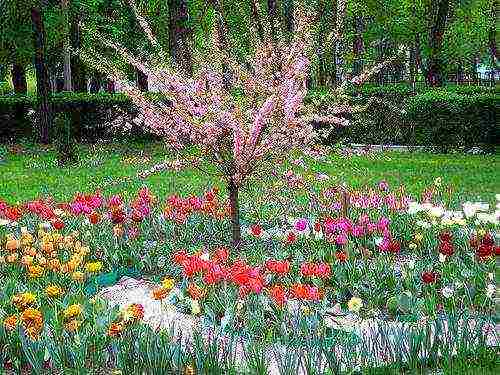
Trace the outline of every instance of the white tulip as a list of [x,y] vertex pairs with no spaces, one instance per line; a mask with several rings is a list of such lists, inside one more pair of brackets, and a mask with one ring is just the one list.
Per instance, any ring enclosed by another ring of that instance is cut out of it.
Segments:
[[443,296],[443,297],[448,298],[452,297],[454,293],[454,291],[453,287],[449,286],[447,286],[443,288],[441,292]]

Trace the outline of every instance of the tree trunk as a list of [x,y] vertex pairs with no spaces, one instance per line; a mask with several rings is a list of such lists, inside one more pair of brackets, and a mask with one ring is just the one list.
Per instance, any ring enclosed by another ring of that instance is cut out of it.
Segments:
[[491,19],[491,24],[488,37],[489,41],[489,50],[491,58],[491,75],[490,77],[491,81],[491,85],[495,85],[495,75],[497,71],[498,53],[496,42],[496,25],[498,10],[498,4],[499,4],[498,0],[492,0]]
[[277,59],[276,64],[272,66],[276,68],[273,73],[275,79],[279,79],[277,74],[282,68],[282,61],[281,50],[278,46],[278,38],[277,15],[277,0],[267,0],[267,4],[268,16],[271,34],[271,39],[273,44],[273,48]]
[[100,91],[102,84],[102,77],[100,73],[96,70],[95,69],[90,80],[90,85],[89,89],[90,93],[97,93]]
[[52,126],[52,117],[50,101],[50,84],[45,59],[45,36],[42,18],[40,8],[34,7],[31,10],[31,15],[33,30],[33,37],[35,53],[34,60],[36,73],[38,106],[38,126],[40,130],[40,141],[44,144],[48,144],[50,139],[49,131]]
[[339,57],[342,57],[342,52],[341,54],[343,44],[341,42],[341,38],[344,32],[344,20],[346,17],[347,6],[346,5],[346,1],[333,0],[333,16],[334,34],[334,38],[332,47],[333,55],[332,57],[333,61],[332,63],[331,80],[335,88],[339,85],[339,78],[338,80],[339,70],[338,63]]
[[189,14],[188,13],[187,0],[169,0],[168,4],[169,8],[169,46],[171,55],[173,62],[181,68],[183,72],[189,76],[192,76],[193,72],[193,65],[192,56],[190,48],[190,40],[192,37],[192,30],[188,25]]
[[284,0],[283,5],[284,11],[285,27],[287,32],[289,33],[293,33],[294,29],[294,1],[292,0]]
[[[26,78],[25,67],[22,65],[15,63],[12,68],[12,82],[15,94],[26,95],[27,93],[27,82]],[[16,128],[20,128],[24,126],[25,120],[25,106],[21,104],[17,104],[14,109],[14,120],[16,124]]]
[[106,91],[109,93],[115,93],[116,91],[115,82],[111,80],[108,80],[107,83],[106,87]]
[[140,70],[136,68],[137,85],[140,91],[145,92],[149,91],[148,90],[148,76]]
[[70,43],[69,28],[69,5],[68,0],[61,0],[61,4],[62,12],[64,16],[65,29],[63,43],[63,67],[64,87],[64,91],[72,91],[73,87],[72,88],[71,63]]
[[437,4],[437,10],[431,30],[430,35],[430,40],[429,44],[430,48],[430,53],[426,77],[427,83],[432,87],[439,87],[444,84],[443,61],[441,54],[444,33],[446,28],[447,20],[450,7],[450,0],[439,0]]
[[[87,82],[86,69],[78,55],[75,54],[70,57],[71,61],[72,87],[75,92],[87,92]],[[80,21],[80,15],[77,14],[72,17],[70,36],[71,40],[71,44],[73,48],[78,49],[81,47],[81,33],[79,25]]]
[[471,80],[474,84],[478,84],[478,79],[477,64],[478,60],[476,56],[475,55],[472,59],[470,67],[471,67]]
[[[228,50],[228,43],[226,38],[226,34],[228,29],[225,21],[224,6],[222,0],[214,0],[214,5],[216,16],[216,27],[219,40],[220,48],[226,51]],[[221,60],[223,75],[223,84],[226,90],[229,91],[231,84],[231,72],[225,62]]]
[[230,205],[231,215],[232,237],[232,244],[234,248],[238,248],[241,243],[241,231],[239,217],[239,196],[238,198],[239,188],[235,182],[233,177],[231,176],[229,180],[228,188],[229,194]]
[[318,56],[318,85],[322,87],[326,86],[326,73],[325,50],[325,21],[324,23],[325,5],[324,0],[318,0],[318,20],[320,24],[318,36],[317,54]]
[[25,68],[24,66],[17,63],[14,63],[12,69],[12,82],[15,94],[26,94],[27,92],[27,84]]
[[352,73],[354,77],[359,75],[362,71],[363,67],[363,61],[362,56],[364,49],[363,36],[362,34],[364,30],[364,20],[362,16],[356,15],[353,19],[353,25],[355,34],[353,44],[353,51],[354,57],[353,68]]
[[258,6],[258,0],[250,0],[251,2],[252,11],[252,15],[257,31],[258,37],[260,42],[264,42],[264,31],[262,23]]

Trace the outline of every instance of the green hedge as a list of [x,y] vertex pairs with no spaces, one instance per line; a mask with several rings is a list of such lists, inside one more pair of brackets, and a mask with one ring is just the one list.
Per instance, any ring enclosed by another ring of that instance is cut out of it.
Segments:
[[[72,126],[72,133],[78,138],[86,138],[95,139],[103,136],[106,132],[106,124],[113,120],[122,113],[133,115],[135,113],[135,109],[130,99],[123,94],[119,93],[115,94],[103,93],[92,94],[82,93],[72,93],[64,92],[52,94],[50,100],[55,114],[66,112],[70,114]],[[28,136],[32,131],[32,125],[26,126],[27,121],[26,118],[21,118],[21,114],[37,108],[38,100],[36,96],[26,95],[8,95],[4,96],[0,96],[0,116],[3,120],[0,129],[0,136],[16,136],[21,135]]]
[[[500,142],[496,115],[499,109],[500,95],[497,89],[469,86],[450,86],[440,89],[426,90],[418,95],[410,95],[407,87],[403,85],[393,85],[388,87],[368,87],[363,94],[350,102],[367,103],[370,98],[376,97],[381,99],[368,106],[366,110],[349,116],[350,126],[330,131],[327,137],[322,138],[325,144],[333,144],[339,142],[371,144],[393,144],[426,146],[446,152],[455,149],[468,150],[475,146],[492,152]],[[329,92],[316,92],[309,95],[309,100],[323,98],[321,103],[335,103],[335,97],[328,98]],[[317,129],[326,128],[325,124],[314,124]]]
[[414,97],[409,100],[406,109],[409,128],[409,141],[415,145],[436,146],[445,151],[457,148],[469,149],[476,146],[492,151],[500,143],[499,130],[497,122],[497,114],[500,108],[500,94],[494,93],[475,95],[466,95],[444,90],[434,90]]

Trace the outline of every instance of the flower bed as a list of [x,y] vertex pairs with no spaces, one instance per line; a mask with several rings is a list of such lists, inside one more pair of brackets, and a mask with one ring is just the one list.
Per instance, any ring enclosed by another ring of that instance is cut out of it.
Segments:
[[[332,183],[328,175],[317,174],[315,183],[294,171],[275,172],[275,182],[259,186],[261,198],[242,208],[243,240],[238,249],[230,248],[229,205],[215,187],[198,196],[174,195],[161,200],[144,187],[128,200],[118,195],[105,197],[98,193],[76,195],[70,203],[41,199],[13,206],[0,202],[0,280],[4,286],[0,295],[0,358],[7,371],[64,371],[68,369],[119,369],[125,372],[197,370],[201,372],[237,370],[255,372],[265,367],[276,373],[291,369],[334,371],[391,365],[417,367],[427,360],[443,367],[456,356],[474,353],[488,356],[490,346],[498,346],[495,306],[498,294],[495,279],[496,259],[498,255],[499,195],[490,202],[465,202],[457,207],[451,189],[438,179],[418,197],[408,197],[403,186],[393,190],[384,180],[378,186],[352,190]],[[114,282],[128,272],[135,277],[148,278],[143,282],[120,280],[144,291],[121,295],[119,303],[113,295]],[[183,328],[172,329],[174,323]]]

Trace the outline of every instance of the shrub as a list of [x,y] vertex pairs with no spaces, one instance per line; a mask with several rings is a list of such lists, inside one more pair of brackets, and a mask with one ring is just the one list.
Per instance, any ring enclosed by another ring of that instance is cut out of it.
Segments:
[[491,151],[499,144],[499,134],[496,116],[498,110],[500,95],[495,93],[476,95],[465,95],[442,90],[433,90],[410,99],[407,106],[407,118],[413,130],[409,133],[409,141],[417,145],[436,146],[442,151],[448,151],[455,148],[462,148],[469,149],[475,145]]
[[78,139],[82,139],[95,140],[103,137],[110,133],[109,124],[114,121],[120,116],[132,117],[135,113],[134,107],[128,97],[123,94],[119,94],[100,93],[96,94],[78,93],[60,93],[52,95],[52,102],[53,108],[55,113],[67,112],[71,114],[72,130],[73,135]]
[[[460,148],[470,149],[475,146],[492,151],[497,144],[499,136],[496,124],[496,113],[499,94],[496,88],[472,86],[449,85],[444,88],[431,90],[423,85],[417,85],[417,95],[413,95],[411,86],[405,83],[384,86],[364,85],[358,96],[349,98],[352,104],[365,105],[365,110],[351,114],[349,127],[336,129],[326,133],[321,140],[330,145],[341,141],[368,144],[394,144],[436,147],[442,151]],[[319,102],[327,106],[334,106],[336,98],[328,90],[320,89],[309,93],[307,99],[311,102]],[[315,123],[315,129],[324,130],[324,126]]]
[[[128,97],[122,94],[99,93],[95,94],[62,92],[51,95],[51,102],[56,116],[60,113],[68,113],[71,117],[72,134],[79,139],[89,139],[94,140],[109,134],[108,124],[114,121],[120,116],[131,118],[135,115],[136,111]],[[4,137],[8,136],[29,135],[32,131],[32,126],[25,127],[27,122],[23,115],[30,110],[35,110],[37,106],[37,97],[29,95],[9,95],[0,97],[0,116],[2,123],[0,130],[0,136]]]

